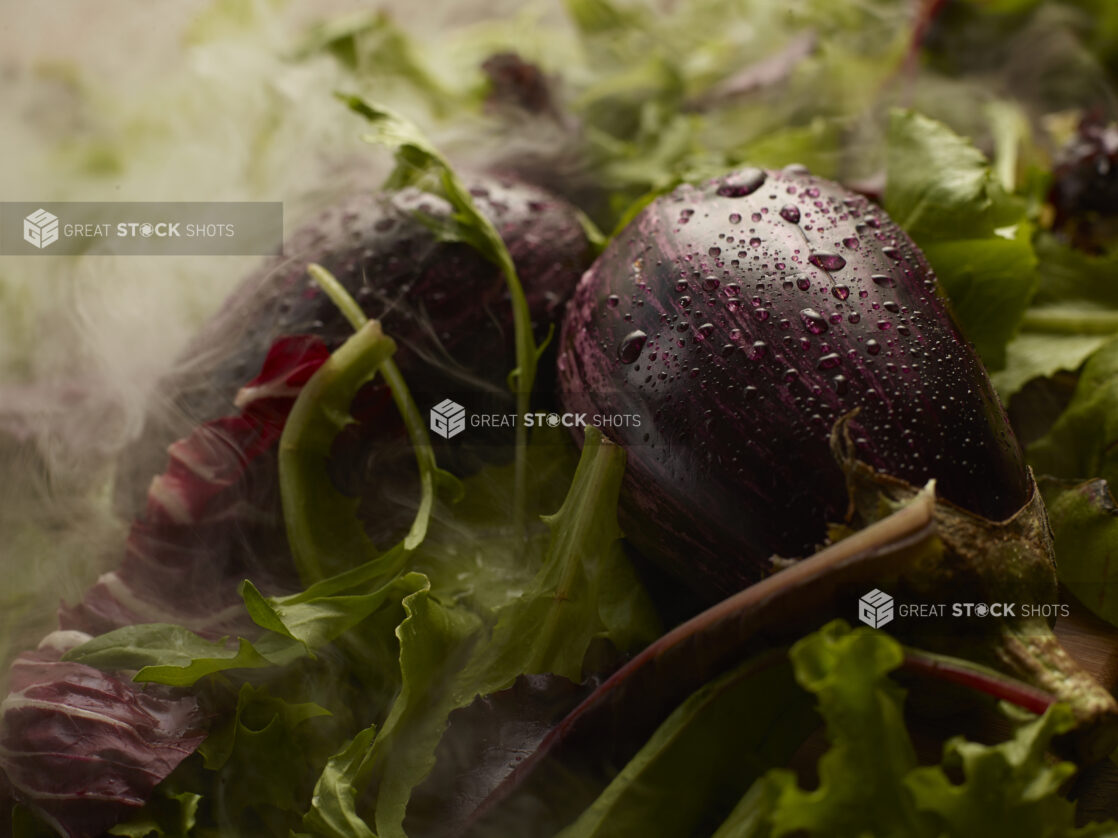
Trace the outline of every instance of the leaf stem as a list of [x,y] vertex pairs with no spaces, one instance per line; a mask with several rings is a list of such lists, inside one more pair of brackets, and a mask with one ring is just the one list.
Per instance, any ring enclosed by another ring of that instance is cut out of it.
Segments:
[[485,247],[482,253],[496,263],[504,277],[508,288],[513,317],[516,366],[509,376],[509,385],[516,395],[517,422],[515,439],[514,496],[513,519],[515,530],[522,539],[526,536],[527,516],[527,452],[528,438],[525,417],[529,410],[536,375],[539,352],[533,334],[530,308],[510,253],[492,222],[477,210],[472,197],[459,180],[447,162],[441,156],[437,158],[443,168],[441,180],[448,199],[465,220],[480,230]]
[[324,267],[316,263],[310,263],[307,268],[308,273],[318,286],[322,289],[351,325],[354,331],[358,331],[366,325],[368,319],[361,308],[336,278]]
[[338,94],[338,98],[373,125],[373,132],[364,139],[394,149],[397,165],[387,182],[392,187],[421,184],[424,177],[436,176],[444,197],[455,211],[443,234],[467,243],[500,268],[506,281],[512,307],[517,367],[509,375],[509,387],[515,392],[518,419],[514,470],[515,492],[513,518],[516,531],[523,540],[527,531],[527,429],[523,420],[529,409],[539,355],[532,330],[531,313],[511,255],[492,221],[478,210],[471,195],[462,183],[448,161],[411,121],[385,107],[365,101],[357,96]]
[[902,668],[907,671],[968,687],[985,693],[997,699],[1004,700],[1037,714],[1043,714],[1057,699],[1050,693],[984,666],[970,661],[906,647]]
[[[390,356],[379,362],[378,370],[383,377],[404,424],[415,454],[421,485],[420,505],[404,543],[404,548],[409,551],[416,549],[425,537],[433,506],[435,485],[439,472],[434,453],[423,418],[398,367]],[[357,331],[364,328],[369,320],[354,299],[330,272],[320,265],[312,263],[308,267],[308,272]]]
[[284,426],[278,449],[280,491],[285,525],[294,562],[304,584],[310,584],[323,578],[327,571],[322,564],[323,557],[359,551],[363,560],[375,556],[376,551],[356,516],[355,503],[322,490],[325,466],[331,446],[338,432],[350,421],[348,410],[353,394],[395,349],[395,344],[382,333],[376,321],[366,324],[333,353],[302,388]]

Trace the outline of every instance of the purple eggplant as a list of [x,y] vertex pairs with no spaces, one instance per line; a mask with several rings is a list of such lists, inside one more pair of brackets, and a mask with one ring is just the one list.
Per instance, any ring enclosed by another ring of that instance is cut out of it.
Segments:
[[[285,336],[308,333],[322,338],[330,349],[338,347],[353,329],[307,274],[307,263],[316,262],[335,275],[371,318],[377,318],[398,346],[396,360],[420,406],[450,397],[480,411],[511,412],[515,406],[505,379],[515,364],[511,307],[503,274],[468,244],[443,240],[420,216],[426,214],[446,223],[452,211],[446,202],[414,188],[396,192],[355,194],[333,205],[290,236],[283,253],[270,259],[244,281],[182,353],[180,367],[163,382],[141,439],[130,449],[120,470],[119,498],[129,515],[142,505],[149,477],[162,469],[165,446],[190,432],[191,428],[229,413],[235,392],[258,370],[273,342]],[[574,208],[542,189],[506,177],[483,175],[466,180],[479,210],[492,220],[507,245],[522,282],[538,341],[557,320],[579,277],[593,259],[593,251]],[[412,459],[389,392],[378,380],[357,397],[354,417],[376,428],[382,438],[391,437],[405,462]],[[339,487],[355,492],[363,488],[360,462],[369,454],[356,439],[339,440]],[[451,466],[469,441],[460,439],[440,444],[441,461]],[[547,392],[553,384],[542,377],[538,388]]]
[[918,486],[935,477],[939,496],[995,522],[1008,518],[1029,501],[1032,490],[1019,445],[979,358],[957,328],[925,257],[897,224],[865,198],[794,166],[781,171],[745,169],[698,186],[686,185],[652,202],[618,235],[583,279],[567,311],[559,357],[560,394],[566,410],[590,414],[638,414],[642,424],[607,428],[607,435],[627,449],[630,458],[620,509],[622,527],[638,548],[711,599],[731,594],[772,572],[771,556],[803,557],[824,541],[827,523],[842,520],[849,504],[845,478],[830,449],[831,430],[841,417],[858,410],[849,427],[857,458],[878,471]]

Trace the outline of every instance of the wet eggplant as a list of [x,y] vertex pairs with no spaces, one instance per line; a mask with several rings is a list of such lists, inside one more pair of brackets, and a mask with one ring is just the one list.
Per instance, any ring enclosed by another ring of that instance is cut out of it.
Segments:
[[621,510],[622,527],[635,544],[710,598],[728,595],[772,572],[770,556],[803,557],[824,541],[827,523],[841,520],[848,504],[844,476],[828,444],[835,421],[853,410],[860,411],[850,427],[860,461],[917,486],[935,477],[939,495],[991,520],[1008,518],[1029,500],[1030,490],[1022,454],[987,374],[954,322],[929,264],[907,235],[868,199],[793,167],[782,171],[744,170],[698,186],[686,185],[652,203],[614,240],[580,283],[565,321],[558,369],[565,409],[592,414],[637,414],[641,426],[610,428],[607,434],[630,452]]

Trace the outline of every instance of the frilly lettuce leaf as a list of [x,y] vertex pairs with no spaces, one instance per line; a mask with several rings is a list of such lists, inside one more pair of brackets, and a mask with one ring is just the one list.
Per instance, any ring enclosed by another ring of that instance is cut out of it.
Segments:
[[847,628],[844,624],[834,623],[794,645],[790,654],[799,685],[817,696],[820,711],[826,721],[831,747],[818,763],[819,787],[808,792],[800,788],[795,774],[783,769],[772,771],[765,779],[780,789],[772,819],[775,835],[800,829],[835,836],[859,836],[868,833],[881,836],[909,836],[934,835],[928,817],[918,812],[905,787],[904,778],[916,765],[916,756],[903,721],[903,690],[887,676],[903,661],[903,649],[885,634]]
[[1075,805],[1059,795],[1059,787],[1076,772],[1072,763],[1051,760],[1047,753],[1053,738],[1075,726],[1069,707],[1055,703],[1043,715],[1019,726],[1011,740],[988,746],[956,737],[945,743],[942,765],[919,766],[903,717],[904,690],[888,676],[902,662],[903,648],[888,635],[836,621],[797,643],[790,652],[798,683],[816,696],[831,746],[818,763],[819,784],[812,790],[801,789],[795,773],[775,768],[754,784],[716,834],[717,838],[776,838],[783,835],[806,834],[839,838],[965,838],[980,835],[990,838],[1050,838],[1118,835],[1118,823],[1111,822],[1075,827]]
[[624,453],[589,428],[582,456],[563,507],[546,519],[553,532],[540,568],[522,595],[497,610],[493,624],[483,624],[472,611],[440,602],[424,589],[403,600],[408,616],[396,631],[400,644],[399,663],[403,687],[372,747],[369,771],[379,782],[375,814],[377,833],[383,838],[400,838],[410,792],[434,766],[434,753],[452,710],[470,704],[476,697],[506,688],[521,674],[555,673],[581,680],[583,660],[592,640],[601,636],[626,649],[652,640],[660,631],[653,610],[620,548],[615,506],[625,463]]
[[[905,785],[912,795],[917,809],[934,815],[937,831],[958,835],[1083,834],[1073,828],[1075,804],[1058,794],[1060,786],[1077,771],[1071,762],[1047,763],[1046,753],[1053,737],[1072,729],[1076,723],[1069,708],[1054,704],[1044,715],[1020,727],[1013,739],[993,746],[971,742],[956,736],[945,743],[943,765],[915,768],[905,779]],[[947,773],[961,772],[966,780],[957,784]]]

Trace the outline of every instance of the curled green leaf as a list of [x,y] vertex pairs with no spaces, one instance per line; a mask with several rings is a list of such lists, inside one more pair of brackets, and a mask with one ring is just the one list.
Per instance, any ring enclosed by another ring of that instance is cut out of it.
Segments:
[[311,808],[304,817],[302,826],[317,838],[377,838],[374,833],[356,811],[356,800],[358,789],[355,781],[369,759],[372,743],[377,735],[376,726],[370,726],[360,732],[341,750],[330,758],[315,787],[311,803]]

